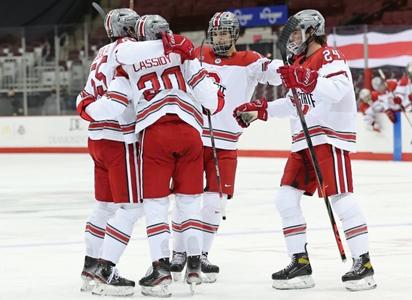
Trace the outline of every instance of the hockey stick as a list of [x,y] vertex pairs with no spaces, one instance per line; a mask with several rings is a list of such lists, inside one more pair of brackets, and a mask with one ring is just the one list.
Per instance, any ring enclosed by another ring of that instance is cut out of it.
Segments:
[[[412,127],[412,123],[407,114],[405,108],[402,104],[399,104],[407,122],[409,123],[410,127]],[[386,77],[382,70],[379,67],[378,72],[380,76],[384,81],[385,86],[387,87],[386,81]],[[393,91],[391,91],[392,94],[395,98],[395,95]],[[412,144],[412,141],[411,142]]]
[[106,14],[102,7],[96,2],[92,2],[92,5],[93,7],[99,14],[103,19],[104,21],[106,17]]
[[[340,236],[329,200],[329,199],[325,192],[326,188],[324,184],[318,160],[316,155],[314,149],[305,118],[300,103],[295,87],[291,89],[293,95],[292,100],[295,106],[303,131],[308,147],[312,164],[313,165],[317,182],[318,188],[324,200],[327,210],[337,245],[342,261],[345,262],[346,258],[345,252]],[[282,30],[277,45],[281,53],[281,55],[285,65],[289,65],[286,50],[286,45],[289,38],[298,26],[299,21],[293,17],[290,17],[287,23]]]
[[129,3],[129,8],[132,10],[134,10],[134,0],[130,0]]
[[[214,132],[211,119],[211,113],[210,111],[206,109],[206,113],[208,118],[209,129],[211,141],[212,150],[215,169],[217,179],[218,191],[220,200],[220,204],[222,217],[223,220],[226,220],[226,212],[225,207],[226,203],[223,194],[221,181],[219,165],[218,164],[217,152],[215,144]],[[202,66],[203,60],[203,48],[205,40],[206,39],[203,39],[200,48],[199,59],[201,67]]]

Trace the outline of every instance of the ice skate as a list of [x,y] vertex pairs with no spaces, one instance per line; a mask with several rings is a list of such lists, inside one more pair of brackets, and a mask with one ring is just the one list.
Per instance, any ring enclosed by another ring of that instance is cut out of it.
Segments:
[[216,282],[217,278],[217,274],[219,273],[219,268],[218,266],[211,263],[208,259],[208,254],[207,252],[203,252],[201,258],[200,257],[202,277],[202,282],[207,283],[212,283]]
[[135,282],[122,277],[118,274],[118,270],[115,268],[113,263],[104,260],[100,260],[95,273],[95,280],[96,284],[92,290],[93,294],[105,296],[130,296],[134,294]]
[[81,273],[82,284],[81,288],[81,292],[91,292],[95,284],[94,280],[94,276],[98,263],[98,259],[89,256],[85,256],[84,265],[83,269]]
[[342,276],[342,280],[345,288],[351,291],[357,291],[373,289],[377,287],[377,285],[373,277],[374,271],[370,261],[369,253],[365,253],[358,258],[353,260],[353,265],[350,271],[349,271]]
[[172,278],[170,270],[170,265],[169,258],[164,258],[157,261],[153,262],[151,267],[147,270],[146,276],[139,280],[139,284],[142,288],[141,293],[146,296],[165,297],[169,297],[173,294],[169,291],[169,286],[172,282]]
[[202,283],[201,274],[201,270],[200,255],[196,255],[198,256],[189,256],[188,258],[185,277],[186,283],[190,285],[191,294],[193,295],[195,292],[195,286],[200,284]]
[[290,263],[287,267],[277,272],[272,274],[273,285],[272,286],[277,289],[301,289],[314,287],[315,285],[311,275],[312,271],[310,263],[308,256],[306,252],[302,253],[294,254]]
[[181,274],[186,264],[187,260],[187,256],[185,252],[181,252],[173,251],[172,262],[171,260],[170,270],[174,281],[179,281],[181,278]]

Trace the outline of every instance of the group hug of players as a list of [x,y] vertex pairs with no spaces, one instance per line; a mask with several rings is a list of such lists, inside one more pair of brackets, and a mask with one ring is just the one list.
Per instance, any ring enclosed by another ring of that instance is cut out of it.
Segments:
[[[112,43],[101,48],[93,62],[86,86],[77,98],[77,109],[81,117],[90,122],[88,148],[94,162],[95,206],[87,221],[85,231],[86,253],[82,275],[83,284],[81,290],[100,295],[128,296],[134,294],[135,282],[119,275],[116,266],[130,239],[136,221],[144,215],[152,265],[138,283],[144,296],[171,297],[170,284],[185,270],[184,280],[192,289],[203,282],[215,282],[220,269],[207,259],[221,219],[225,201],[233,197],[237,159],[237,142],[244,129],[257,119],[265,121],[270,117],[289,117],[292,130],[292,150],[288,158],[276,200],[287,248],[291,261],[285,268],[272,274],[273,287],[279,289],[311,288],[315,285],[306,245],[306,224],[300,205],[302,194],[313,195],[317,189],[314,168],[310,162],[308,149],[290,92],[284,98],[268,101],[263,98],[250,101],[257,83],[282,84],[287,88],[297,90],[326,187],[325,193],[330,197],[332,206],[341,221],[353,261],[351,269],[341,277],[344,285],[348,290],[362,290],[376,287],[369,255],[366,221],[354,197],[349,152],[354,150],[355,139],[356,102],[350,70],[340,52],[326,45],[325,20],[317,10],[304,10],[292,16],[300,22],[287,43],[287,50],[294,55],[294,64],[285,66],[281,60],[270,60],[253,51],[236,51],[236,41],[239,36],[239,22],[232,12],[216,12],[209,22],[207,45],[196,49],[188,38],[171,33],[167,20],[158,15],[139,16],[131,9],[122,8],[109,11],[103,24]],[[172,193],[175,198],[171,224],[168,219],[169,197]],[[221,182],[217,178],[214,157],[218,160]],[[168,248],[172,225],[173,250]],[[213,133],[216,153],[215,157],[210,138]],[[276,138],[276,132],[268,132],[268,136]]]
[[404,74],[399,80],[391,79],[386,80],[381,70],[379,70],[382,75],[372,78],[372,91],[365,88],[359,91],[358,101],[359,111],[363,112],[365,122],[368,129],[372,131],[381,132],[382,127],[377,118],[377,113],[385,113],[391,122],[394,123],[397,121],[395,112],[407,113],[412,111],[412,61],[406,65]]

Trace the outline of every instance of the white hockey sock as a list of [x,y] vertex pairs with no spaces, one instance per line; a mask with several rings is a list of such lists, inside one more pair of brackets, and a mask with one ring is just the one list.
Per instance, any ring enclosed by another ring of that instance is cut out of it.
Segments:
[[181,229],[182,219],[178,209],[177,208],[176,201],[172,213],[172,231],[173,247],[173,251],[180,252],[185,252],[185,248],[183,240],[183,237]]
[[[212,243],[214,239],[215,234],[217,231],[220,224],[221,219],[221,215],[220,198],[218,193],[206,192],[203,194],[202,209],[202,215],[203,237],[203,248],[202,252],[208,253],[210,251]],[[227,198],[227,195],[224,195],[225,202]]]
[[283,232],[289,256],[292,256],[293,254],[305,252],[306,238],[306,223],[301,210],[300,201],[303,191],[301,191],[289,186],[281,186],[278,192],[275,200],[278,211],[282,220]]
[[188,256],[200,255],[202,250],[202,233],[201,210],[201,195],[190,195],[176,194],[176,208],[179,212],[182,218],[181,228],[183,240],[186,252]]
[[127,245],[130,239],[133,229],[135,222],[143,215],[143,211],[142,204],[122,204],[116,212],[114,216],[107,222],[102,250],[101,258],[105,260],[111,261],[112,263],[117,264]]
[[147,234],[152,261],[156,261],[162,258],[170,258],[169,242],[170,234],[170,230],[168,220],[168,214],[169,200],[167,196],[162,198],[149,198],[144,200],[143,205],[146,218],[146,226]]
[[97,201],[95,206],[93,210],[86,223],[85,232],[86,255],[95,258],[99,258],[101,253],[101,248],[105,234],[105,229],[107,222],[114,214],[118,207],[116,204]]
[[345,236],[353,258],[357,258],[361,255],[369,251],[368,244],[368,232],[366,220],[362,213],[358,204],[352,193],[345,193],[337,195],[331,197],[332,206],[341,221]]

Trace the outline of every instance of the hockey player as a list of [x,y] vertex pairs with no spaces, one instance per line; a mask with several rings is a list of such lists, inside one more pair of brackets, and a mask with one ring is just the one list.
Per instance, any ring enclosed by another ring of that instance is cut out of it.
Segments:
[[[94,162],[95,206],[87,221],[85,231],[86,253],[83,270],[81,274],[83,285],[81,290],[106,295],[119,295],[123,296],[133,294],[134,282],[119,276],[115,266],[128,242],[132,231],[133,224],[143,212],[142,206],[137,196],[137,139],[134,133],[135,115],[133,108],[130,104],[125,113],[118,117],[107,120],[101,117],[103,112],[96,106],[107,91],[108,86],[112,80],[117,63],[114,54],[115,48],[133,34],[135,24],[139,17],[135,11],[124,8],[111,10],[107,15],[104,24],[108,36],[113,42],[101,48],[93,62],[86,86],[77,98],[77,109],[81,117],[90,122],[88,148],[90,154]],[[94,279],[96,285],[92,285]]]
[[[244,100],[252,97],[255,88],[258,83],[277,85],[281,84],[280,76],[276,72],[277,67],[284,64],[279,60],[270,61],[254,51],[236,51],[236,42],[239,36],[239,22],[235,14],[227,12],[216,12],[209,21],[208,32],[208,46],[196,49],[196,55],[202,62],[203,67],[207,70],[209,75],[216,81],[224,86],[226,103],[221,113],[212,116],[212,122],[221,180],[221,184],[224,200],[233,198],[237,160],[237,142],[243,130],[232,116],[234,108],[241,104]],[[216,275],[219,271],[219,266],[209,263],[208,256],[215,234],[218,229],[222,216],[220,204],[219,191],[211,142],[208,119],[205,115],[202,138],[204,146],[204,170],[206,177],[206,187],[203,196],[202,214],[203,244],[201,263],[201,268],[204,275],[204,282],[216,282]],[[172,227],[174,250],[171,268],[173,272],[178,273],[183,270],[186,260],[186,254],[183,250],[183,244],[180,237],[182,230],[178,214],[174,214]]]
[[[305,117],[326,188],[326,193],[330,198],[333,209],[341,221],[353,260],[352,268],[341,277],[345,288],[354,291],[375,288],[376,284],[373,278],[374,271],[369,258],[368,233],[366,222],[353,194],[352,172],[349,152],[354,150],[355,141],[356,103],[350,70],[340,51],[326,45],[325,24],[323,16],[317,10],[302,10],[292,17],[300,23],[291,35],[286,48],[296,56],[293,65],[280,67],[279,72],[286,87],[296,89]],[[279,289],[296,289],[313,287],[312,271],[306,247],[306,223],[301,210],[300,201],[303,194],[313,195],[317,187],[313,168],[309,155],[308,148],[296,110],[291,100],[292,94],[289,90],[287,97],[271,102],[260,99],[240,106],[233,112],[241,126],[248,126],[253,119],[267,120],[267,116],[276,117],[290,117],[292,133],[292,151],[289,155],[281,181],[281,186],[276,197],[276,205],[282,221],[284,235],[288,252],[291,258],[290,264],[283,269],[272,274],[273,287]]]
[[188,255],[188,267],[186,273],[186,282],[191,285],[200,284],[200,258],[202,247],[200,200],[203,189],[203,150],[201,136],[203,126],[202,107],[218,113],[223,107],[224,99],[220,86],[207,76],[207,72],[201,68],[198,60],[193,60],[193,44],[183,37],[170,35],[163,41],[171,41],[166,49],[162,44],[161,33],[169,32],[169,25],[165,19],[157,15],[146,15],[137,22],[135,29],[138,39],[142,41],[126,47],[118,46],[116,57],[121,66],[117,69],[115,79],[111,82],[108,93],[119,97],[105,100],[114,115],[121,114],[129,99],[133,99],[136,110],[136,133],[140,134],[141,148],[140,152],[141,196],[144,200],[144,209],[146,217],[148,238],[152,261],[152,266],[146,275],[139,281],[144,295],[159,296],[163,297],[172,295],[167,287],[171,284],[169,240],[170,233],[168,221],[169,194],[174,193],[179,214],[183,217],[182,227],[185,250]]
[[378,100],[378,94],[375,90],[371,92],[369,89],[364,88],[359,92],[358,109],[363,115],[368,130],[379,132],[381,131],[381,126],[377,120],[377,112],[384,112],[384,105],[382,101]]
[[405,69],[405,75],[401,77],[395,90],[395,95],[396,95],[402,99],[401,104],[406,112],[411,111],[412,111],[412,62],[408,63]]

